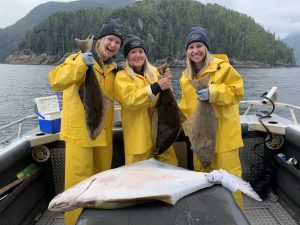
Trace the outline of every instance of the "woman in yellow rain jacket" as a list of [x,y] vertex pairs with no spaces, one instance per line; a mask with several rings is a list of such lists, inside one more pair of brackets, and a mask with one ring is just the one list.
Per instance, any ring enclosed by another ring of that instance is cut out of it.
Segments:
[[[57,91],[63,91],[62,123],[61,128],[61,138],[66,142],[65,171],[65,189],[66,189],[97,173],[111,168],[112,154],[112,134],[113,106],[109,107],[107,111],[105,124],[103,129],[99,135],[95,140],[91,140],[87,132],[84,108],[79,95],[79,89],[85,78],[88,67],[93,67],[102,90],[109,98],[113,99],[115,71],[116,71],[116,64],[111,57],[117,54],[122,44],[123,37],[120,25],[116,21],[112,20],[103,25],[96,40],[95,47],[91,52],[74,54],[69,56],[64,63],[50,71],[48,79],[52,88]],[[75,223],[82,209],[78,209],[65,214],[65,224],[70,225]],[[101,66],[98,63],[101,59],[105,65]]]
[[[187,57],[187,66],[180,80],[180,86],[182,90],[182,94],[180,103],[180,107],[185,116],[188,117],[194,112],[199,101],[207,102],[212,105],[217,119],[217,124],[216,145],[214,157],[210,168],[204,168],[195,154],[193,161],[195,170],[208,172],[214,169],[223,169],[240,177],[242,172],[239,156],[239,148],[243,146],[240,123],[238,104],[244,95],[243,80],[237,71],[227,62],[221,59],[215,57],[209,53],[210,43],[204,28],[200,27],[193,27],[187,36],[185,45]],[[195,90],[188,80],[198,80],[210,74],[210,77],[207,88],[199,90]],[[235,201],[242,207],[243,203],[241,192],[234,192]]]
[[[159,74],[157,69],[148,62],[146,55],[144,43],[140,38],[133,35],[129,35],[124,44],[124,56],[126,59],[124,65],[124,69],[118,72],[115,81],[115,98],[121,105],[121,112],[123,131],[125,154],[125,163],[127,164],[148,159],[153,157],[153,142],[151,134],[151,119],[149,113],[149,109],[154,108],[160,91],[171,87],[171,72],[168,68],[161,79],[158,79]],[[178,164],[174,149],[172,146],[160,155],[158,159],[163,162],[169,163],[174,165]]]

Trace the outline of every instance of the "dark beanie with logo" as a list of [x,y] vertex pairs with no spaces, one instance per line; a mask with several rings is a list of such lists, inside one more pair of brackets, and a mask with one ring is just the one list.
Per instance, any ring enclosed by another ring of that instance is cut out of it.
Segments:
[[124,57],[126,58],[130,50],[136,48],[142,48],[145,52],[146,54],[145,46],[144,42],[138,37],[134,35],[131,34],[130,33],[124,43]]
[[206,29],[205,29],[201,27],[192,27],[189,32],[186,38],[185,43],[185,49],[187,50],[188,47],[191,43],[196,42],[200,42],[204,44],[207,48],[209,50],[211,48],[209,39],[208,38],[207,34]]
[[96,39],[99,39],[105,36],[110,35],[114,35],[120,38],[121,40],[121,45],[122,47],[123,39],[123,33],[121,24],[115,19],[111,19],[107,21],[106,21],[101,28]]

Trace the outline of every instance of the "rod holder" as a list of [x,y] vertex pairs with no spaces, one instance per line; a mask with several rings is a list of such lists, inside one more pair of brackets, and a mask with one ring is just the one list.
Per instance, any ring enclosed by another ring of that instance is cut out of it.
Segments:
[[262,101],[263,104],[267,104],[268,100],[267,98],[274,100],[272,101],[277,101],[277,87],[272,87],[268,92],[266,96],[264,97],[267,97],[263,100]]

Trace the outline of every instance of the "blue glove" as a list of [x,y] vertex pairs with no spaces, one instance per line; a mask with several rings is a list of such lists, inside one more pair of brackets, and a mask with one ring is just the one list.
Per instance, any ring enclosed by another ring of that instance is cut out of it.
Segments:
[[82,53],[82,58],[85,63],[88,67],[92,67],[94,64],[94,60],[93,53],[91,52],[85,52],[87,53]]
[[206,88],[200,89],[197,90],[198,98],[199,101],[204,102],[208,102],[209,100],[209,90],[207,86]]

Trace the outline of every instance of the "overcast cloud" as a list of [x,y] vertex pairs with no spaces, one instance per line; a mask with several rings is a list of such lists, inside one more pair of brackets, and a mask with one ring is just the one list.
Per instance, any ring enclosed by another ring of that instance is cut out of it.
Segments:
[[[259,24],[263,26],[268,31],[275,34],[278,37],[283,38],[290,34],[297,32],[300,32],[300,0],[288,0],[284,1],[280,0],[198,0],[204,4],[209,3],[216,3],[230,9],[246,14],[254,19]],[[0,0],[0,29],[14,24],[18,20],[25,16],[33,8],[38,5],[50,1],[48,0]],[[68,2],[72,0],[55,0],[58,2]]]

